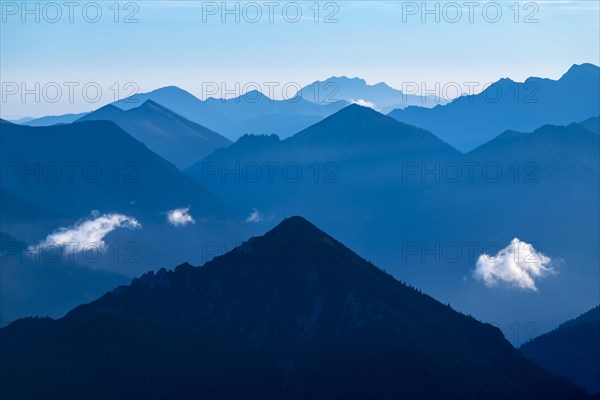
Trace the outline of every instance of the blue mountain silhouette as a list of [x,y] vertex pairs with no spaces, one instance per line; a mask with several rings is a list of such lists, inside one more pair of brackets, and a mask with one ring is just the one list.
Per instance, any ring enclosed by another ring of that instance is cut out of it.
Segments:
[[506,130],[531,131],[545,124],[563,125],[598,116],[600,108],[600,68],[592,64],[583,64],[572,66],[560,79],[556,80],[532,77],[522,82],[515,82],[507,78],[499,80],[477,95],[463,96],[446,105],[437,106],[431,109],[420,107],[409,107],[403,110],[394,110],[389,115],[399,120],[431,131],[444,140],[463,151],[469,151],[493,138]]
[[143,143],[151,150],[175,165],[181,169],[186,168],[211,153],[218,148],[227,146],[232,142],[217,133],[184,118],[151,100],[147,100],[141,106],[125,111],[113,105],[108,105],[84,116],[76,121],[108,120],[115,123],[135,138]]
[[[493,399],[524,398],[582,399],[584,395],[578,388],[543,371],[516,351],[496,328],[459,313],[391,277],[301,217],[290,217],[262,236],[252,238],[230,252],[198,268],[185,263],[170,271],[150,272],[88,304],[77,307],[61,319],[27,319],[16,321],[1,331],[0,371],[3,377],[2,395],[42,398],[69,397],[85,391],[88,398],[142,397],[146,399],[191,397],[329,398],[400,397],[451,399],[472,397]],[[86,340],[79,332],[93,335],[94,340]],[[73,326],[82,329],[63,336]],[[21,333],[36,331],[33,337]]]

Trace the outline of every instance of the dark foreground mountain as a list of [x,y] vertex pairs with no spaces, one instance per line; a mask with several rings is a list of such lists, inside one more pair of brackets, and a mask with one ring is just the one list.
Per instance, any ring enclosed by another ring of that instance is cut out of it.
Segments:
[[520,347],[523,354],[556,375],[566,377],[591,393],[596,393],[600,396],[600,305],[570,321],[564,323],[554,330],[538,337]]
[[493,326],[478,322],[401,283],[362,258],[302,218],[292,216],[264,235],[253,239],[197,269],[186,263],[171,271],[150,272],[89,304],[80,306],[61,319],[23,319],[1,330],[2,398],[144,398],[148,399],[215,398],[305,398],[508,399],[580,399],[585,394],[571,384],[547,373],[518,353]]
[[563,125],[597,116],[600,108],[600,68],[592,64],[573,65],[560,79],[555,80],[532,77],[523,82],[516,82],[509,79],[500,79],[478,95],[462,96],[446,105],[437,106],[433,108],[411,107],[392,111],[389,115],[403,122],[429,130],[444,140],[463,151],[469,151],[493,138],[506,130],[531,131],[545,124]]
[[200,125],[190,121],[151,100],[147,100],[141,106],[125,111],[113,105],[108,105],[84,116],[76,121],[108,120],[114,122],[124,130],[147,146],[151,150],[181,169],[186,168],[219,148],[228,146],[231,142],[224,137]]

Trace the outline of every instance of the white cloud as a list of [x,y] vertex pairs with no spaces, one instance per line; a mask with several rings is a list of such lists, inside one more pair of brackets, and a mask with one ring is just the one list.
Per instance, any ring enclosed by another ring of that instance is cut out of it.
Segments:
[[123,228],[134,229],[142,226],[135,218],[116,213],[100,215],[99,211],[93,210],[92,215],[93,219],[85,220],[77,223],[69,227],[63,227],[48,235],[44,240],[33,246],[29,246],[29,251],[36,252],[42,248],[55,247],[60,247],[65,248],[68,253],[82,252],[87,246],[91,245],[104,251],[105,246],[104,237],[111,232],[118,228]]
[[184,226],[190,223],[195,224],[195,220],[193,218],[189,213],[190,207],[185,208],[180,208],[171,210],[167,212],[167,218],[169,223],[175,226]]
[[538,291],[534,279],[555,273],[554,269],[551,266],[552,262],[551,258],[535,250],[532,245],[514,238],[506,248],[502,249],[494,256],[483,253],[478,259],[476,264],[476,268],[473,272],[473,277],[484,282],[486,286],[493,287],[502,282],[506,283],[512,286],[527,290]]
[[375,110],[377,110],[377,106],[375,103],[371,102],[362,99],[352,100],[351,98],[350,103],[354,104],[358,104],[358,105],[371,108]]
[[263,220],[263,216],[262,215],[258,210],[254,208],[252,211],[252,213],[246,218],[246,222],[250,223],[254,223],[259,222]]

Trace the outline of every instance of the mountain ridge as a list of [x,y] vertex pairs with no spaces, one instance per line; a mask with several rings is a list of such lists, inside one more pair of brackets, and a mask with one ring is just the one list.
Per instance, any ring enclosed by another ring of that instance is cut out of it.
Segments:
[[[342,396],[346,398],[394,397],[400,394],[418,398],[452,399],[473,396],[492,399],[519,398],[543,399],[551,395],[558,399],[577,399],[584,396],[579,390],[565,381],[553,377],[525,359],[505,340],[498,329],[461,314],[391,277],[301,217],[296,216],[284,220],[264,235],[250,239],[226,254],[215,258],[201,267],[181,264],[173,271],[161,269],[156,273],[148,273],[86,305],[80,305],[60,320],[30,319],[17,321],[2,330],[2,346],[11,350],[0,353],[0,366],[7,379],[1,390],[4,394],[19,392],[50,397],[55,393],[70,394],[85,390],[93,398],[140,393],[146,398],[176,397],[180,395],[234,398],[249,392],[264,398],[294,398]],[[77,337],[49,336],[55,331],[61,332],[69,326],[81,326],[85,332],[93,328],[95,342],[83,341]],[[114,331],[121,333],[133,332],[135,341],[128,341],[105,334]],[[130,371],[128,382],[110,386],[124,370]],[[227,385],[220,376],[226,369],[236,385]],[[48,386],[22,385],[23,379],[33,382],[49,381]],[[19,335],[22,329],[39,331],[33,338]],[[153,387],[145,386],[143,377],[152,377]],[[84,385],[77,385],[80,376],[89,376]],[[27,353],[26,362],[16,362],[23,353]],[[64,386],[65,378],[73,384]],[[34,372],[27,365],[36,365]]]

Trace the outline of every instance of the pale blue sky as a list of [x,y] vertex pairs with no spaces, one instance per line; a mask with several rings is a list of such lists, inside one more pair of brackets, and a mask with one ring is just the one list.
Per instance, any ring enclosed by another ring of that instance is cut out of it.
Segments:
[[[203,82],[226,82],[231,89],[237,81],[242,88],[248,82],[272,82],[305,84],[334,75],[359,76],[371,83],[383,81],[401,90],[404,82],[424,82],[431,87],[434,82],[480,82],[484,84],[506,76],[520,81],[530,76],[558,78],[574,63],[600,63],[600,13],[597,1],[481,2],[474,8],[473,22],[469,21],[468,9],[463,6],[462,16],[456,24],[449,21],[457,15],[447,2],[440,2],[440,22],[436,24],[433,13],[422,23],[422,2],[351,1],[319,2],[319,22],[314,21],[315,1],[299,2],[278,1],[274,14],[274,22],[270,22],[267,1],[257,1],[263,14],[258,23],[247,22],[257,16],[249,5],[237,24],[231,14],[223,24],[219,9],[215,15],[208,15],[213,6],[221,7],[221,2],[163,1],[143,1],[119,3],[118,23],[114,23],[113,1],[101,2],[102,16],[96,24],[83,19],[83,6],[88,7],[88,18],[94,18],[94,7],[84,0],[73,12],[74,23],[69,22],[68,8],[61,6],[62,17],[57,23],[51,23],[56,10],[40,2],[39,23],[34,22],[35,14],[23,15],[21,2],[2,1],[2,17],[0,41],[0,63],[3,88],[1,117],[10,119],[91,110],[113,100],[112,82],[134,82],[141,92],[169,85],[177,85],[203,98]],[[29,94],[23,103],[19,95],[6,95],[7,83],[26,83],[32,89],[37,81],[48,90],[46,100],[42,94],[39,102]],[[94,104],[83,97],[81,86],[94,81],[103,89],[103,97]],[[56,82],[64,94],[56,103],[51,102],[54,92],[50,82]],[[71,102],[65,82],[79,82]],[[136,9],[137,23],[122,23],[125,16]],[[501,5],[502,15],[496,24],[489,21],[494,18],[496,3]],[[303,16],[297,23],[291,23],[298,4]],[[338,23],[324,23],[325,16],[333,11]],[[524,23],[525,16],[534,12],[538,23]],[[287,21],[282,15],[283,6],[288,7]],[[516,7],[520,10],[517,24],[514,20]],[[428,7],[433,8],[436,2],[428,2]]]

